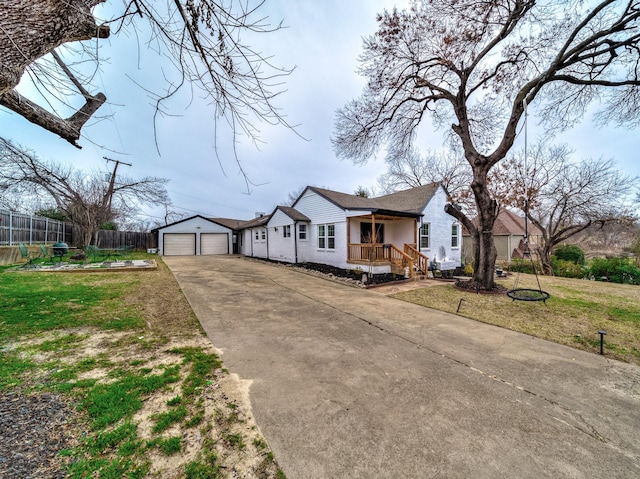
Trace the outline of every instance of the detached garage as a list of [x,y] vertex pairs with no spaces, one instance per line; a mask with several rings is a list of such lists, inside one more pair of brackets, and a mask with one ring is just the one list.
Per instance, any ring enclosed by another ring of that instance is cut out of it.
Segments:
[[234,231],[227,227],[213,220],[198,215],[157,229],[158,235],[158,252],[162,255],[205,255],[228,254],[233,251],[233,243]]

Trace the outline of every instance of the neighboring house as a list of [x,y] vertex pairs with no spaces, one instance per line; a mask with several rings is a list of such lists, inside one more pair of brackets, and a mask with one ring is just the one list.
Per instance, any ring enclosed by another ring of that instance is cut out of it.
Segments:
[[428,260],[437,261],[440,269],[452,269],[459,265],[462,239],[460,224],[443,210],[448,196],[441,184],[435,183],[375,198],[367,198],[315,187],[307,187],[291,207],[278,207],[267,222],[267,258],[295,263],[308,262],[326,264],[345,269],[366,267],[367,271],[375,274],[392,272],[413,274],[414,269],[427,272]]
[[[493,236],[498,255],[497,256],[498,261],[510,261],[514,258],[522,258],[524,249],[525,223],[525,218],[505,209],[501,209],[494,223]],[[464,238],[463,245],[463,254],[466,262],[471,262],[474,256],[474,249],[472,237],[465,228],[462,233]],[[530,248],[534,251],[541,242],[542,233],[538,228],[529,222],[527,226],[529,237]]]
[[158,249],[160,255],[196,255],[229,254],[234,252],[234,242],[235,232],[233,224],[240,228],[243,222],[219,218],[210,219],[198,215],[155,229],[158,235]]

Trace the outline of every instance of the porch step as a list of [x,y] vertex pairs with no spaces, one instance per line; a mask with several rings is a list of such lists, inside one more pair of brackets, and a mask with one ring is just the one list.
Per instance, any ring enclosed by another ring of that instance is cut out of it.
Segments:
[[404,268],[401,263],[395,262],[391,262],[391,273],[393,274],[404,275]]

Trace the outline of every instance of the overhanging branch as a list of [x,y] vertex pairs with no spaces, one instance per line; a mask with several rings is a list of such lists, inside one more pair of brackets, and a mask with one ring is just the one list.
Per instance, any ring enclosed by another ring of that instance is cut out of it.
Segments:
[[32,123],[42,127],[49,131],[58,135],[76,147],[81,148],[78,144],[81,129],[93,114],[106,100],[106,96],[102,93],[98,93],[94,96],[85,96],[86,102],[81,108],[70,117],[66,119],[61,118],[44,109],[35,103],[24,97],[14,90],[11,90],[0,96],[0,105],[1,105],[17,113]]

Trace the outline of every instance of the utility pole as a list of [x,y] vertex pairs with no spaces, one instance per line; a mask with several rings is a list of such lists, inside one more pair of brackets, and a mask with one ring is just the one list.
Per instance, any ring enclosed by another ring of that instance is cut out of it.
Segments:
[[122,164],[129,166],[132,166],[132,164],[124,162],[117,160],[111,159],[105,156],[106,157],[102,157],[109,162],[114,162],[114,169],[110,179],[108,189],[104,198],[108,200],[108,209],[107,209],[109,216],[111,216],[112,198],[113,193],[115,184],[116,173],[119,165]]

